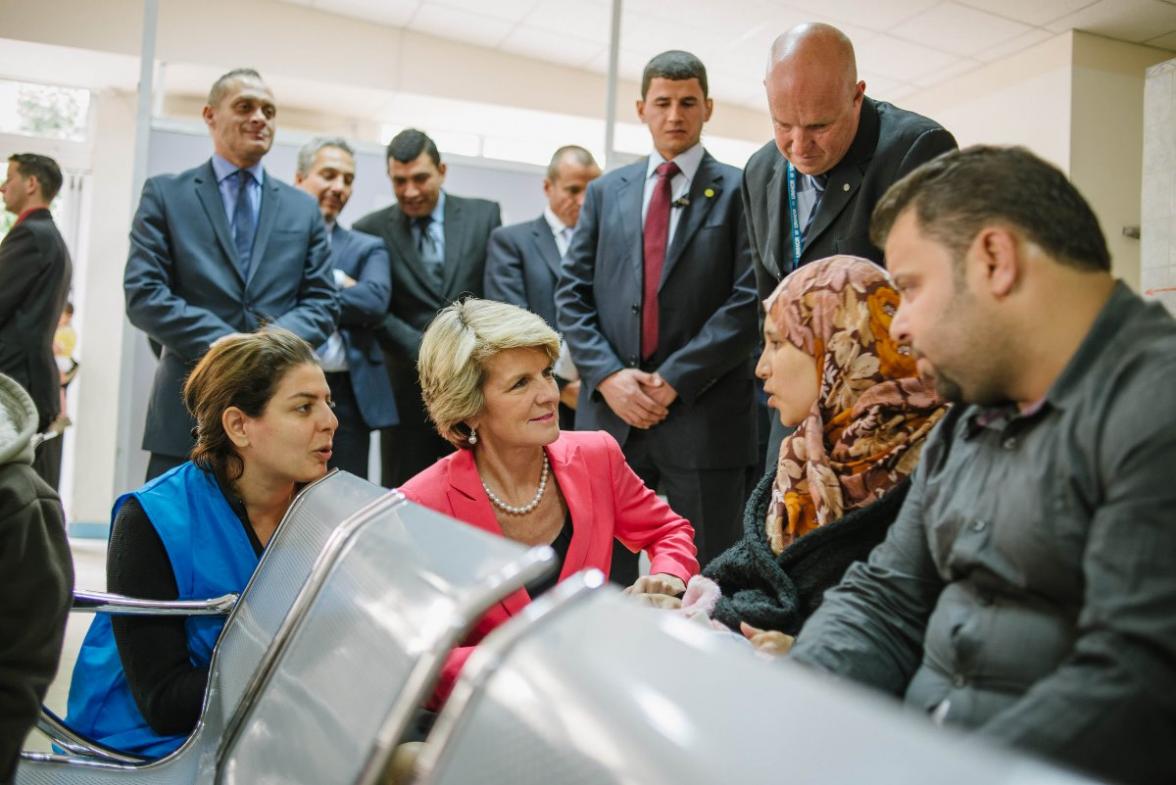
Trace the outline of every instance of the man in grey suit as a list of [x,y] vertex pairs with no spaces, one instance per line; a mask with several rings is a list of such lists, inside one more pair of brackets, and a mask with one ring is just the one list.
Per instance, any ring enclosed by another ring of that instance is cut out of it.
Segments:
[[[872,210],[889,186],[923,163],[957,146],[954,137],[933,120],[866,97],[864,82],[858,80],[854,48],[846,35],[826,24],[802,24],[781,35],[773,44],[765,84],[775,137],[749,159],[743,174],[742,193],[759,299],[766,299],[789,272],[808,262],[837,254],[855,255],[883,264],[883,252],[870,240],[869,225]],[[774,466],[784,428],[773,416],[766,453],[768,467]]]
[[672,507],[693,523],[703,564],[737,539],[748,472],[755,458],[751,356],[756,337],[754,289],[737,169],[714,160],[700,145],[701,130],[712,110],[703,63],[689,53],[670,50],[653,58],[645,68],[637,113],[652,133],[653,154],[591,182],[573,239],[564,260],[556,296],[557,318],[582,380],[576,426],[609,431],[620,443],[631,466],[650,487],[665,492]]
[[[558,149],[552,156],[543,185],[548,204],[541,215],[533,220],[498,228],[490,236],[485,272],[485,294],[487,298],[518,305],[540,315],[549,325],[556,326],[554,293],[558,280],[561,259],[568,247],[590,182],[601,175],[600,169],[588,149],[568,144]],[[571,429],[574,424],[574,411],[580,387],[579,379],[564,379],[557,375],[561,390],[560,423],[562,429]]]
[[214,153],[209,161],[178,175],[159,175],[146,181],[131,232],[131,248],[123,277],[128,319],[162,347],[148,407],[143,447],[151,453],[148,480],[185,461],[193,443],[193,422],[180,397],[185,376],[213,342],[230,334],[252,331],[267,323],[289,329],[317,347],[334,331],[339,312],[338,295],[332,276],[323,221],[314,199],[266,174],[260,162],[272,145],[277,113],[273,95],[256,70],[236,69],[219,78],[212,87],[202,115],[213,139]]
[[442,189],[447,171],[434,142],[420,130],[408,129],[394,136],[387,148],[388,174],[398,203],[365,216],[353,224],[353,229],[383,238],[391,258],[392,294],[388,312],[376,330],[396,398],[401,423],[384,431],[381,438],[382,480],[387,487],[397,487],[454,448],[435,432],[423,404],[416,367],[422,333],[439,309],[466,294],[482,297],[487,242],[491,231],[501,225],[500,208],[496,202],[452,195]]
[[355,173],[354,152],[345,140],[337,137],[316,137],[299,150],[295,184],[316,199],[327,229],[334,278],[339,290],[341,310],[338,329],[316,350],[330,388],[338,424],[334,436],[329,467],[343,469],[361,477],[367,477],[371,430],[389,427],[398,422],[396,405],[379,344],[375,341],[374,327],[381,322],[388,306],[390,291],[390,264],[385,244],[375,237],[341,228],[336,219],[351,197]]

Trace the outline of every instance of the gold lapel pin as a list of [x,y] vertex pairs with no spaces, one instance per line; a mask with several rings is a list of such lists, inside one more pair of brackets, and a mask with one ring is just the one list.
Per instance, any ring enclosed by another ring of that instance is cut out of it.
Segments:
[[704,193],[705,197],[710,198],[714,197],[715,191],[711,188],[705,188]]

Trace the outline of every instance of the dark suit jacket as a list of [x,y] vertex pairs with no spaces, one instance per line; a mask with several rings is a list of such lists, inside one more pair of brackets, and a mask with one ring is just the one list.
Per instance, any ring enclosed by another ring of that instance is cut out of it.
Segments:
[[167,456],[186,456],[192,447],[192,422],[180,395],[184,378],[214,340],[232,332],[250,332],[269,322],[290,330],[314,346],[321,345],[334,329],[339,312],[338,294],[332,276],[325,229],[317,204],[308,195],[266,174],[248,282],[240,274],[230,228],[210,161],[183,173],[152,177],[145,184],[131,232],[131,246],[124,276],[127,315],[130,321],[163,347],[149,402],[143,449]]
[[[863,102],[857,134],[843,159],[830,170],[825,193],[806,235],[801,256],[801,264],[839,254],[856,255],[883,265],[883,254],[869,239],[869,224],[874,207],[890,185],[920,165],[957,146],[955,139],[933,120],[866,97]],[[786,160],[772,141],[751,156],[744,170],[742,189],[759,298],[765,300],[793,267],[787,188]]]
[[[650,430],[655,457],[669,465],[690,468],[740,467],[755,462],[752,354],[757,338],[755,295],[739,187],[740,171],[705,154],[690,187],[689,199],[666,255],[659,291],[659,345],[651,364],[679,394],[666,420]],[[608,430],[623,446],[631,430],[609,407],[597,388],[607,376],[624,368],[639,367],[643,267],[642,206],[647,158],[593,180],[588,189],[575,234],[564,258],[556,298],[557,318],[583,382],[575,420],[578,428]]]
[[52,347],[54,334],[69,291],[72,269],[69,253],[48,209],[31,212],[7,234],[0,245],[0,372],[10,376],[28,392],[38,410],[38,430],[44,430],[60,411],[60,381]]
[[331,235],[331,259],[333,267],[340,270],[356,281],[356,285],[341,289],[339,293],[341,309],[339,328],[346,350],[349,376],[364,423],[372,430],[397,425],[398,419],[396,405],[379,344],[375,338],[375,329],[382,323],[390,297],[390,263],[385,245],[378,238],[344,229],[336,224]]
[[524,307],[541,316],[551,327],[556,328],[554,293],[559,276],[560,256],[552,231],[543,214],[531,221],[498,228],[490,236],[485,272],[484,297]]
[[[408,394],[415,396],[419,385],[416,366],[423,331],[438,311],[466,293],[481,297],[488,239],[492,230],[501,225],[500,209],[498,203],[480,199],[459,197],[447,193],[444,211],[444,264],[442,285],[439,289],[419,258],[410,228],[410,221],[396,204],[369,214],[353,224],[353,229],[380,237],[386,244],[391,260],[392,294],[388,311],[375,333],[384,350],[389,373],[398,397]],[[401,409],[414,404],[402,398],[400,402]]]

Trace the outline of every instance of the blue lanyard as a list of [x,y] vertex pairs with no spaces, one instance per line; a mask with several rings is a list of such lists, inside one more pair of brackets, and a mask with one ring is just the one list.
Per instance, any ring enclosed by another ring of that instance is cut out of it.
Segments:
[[788,268],[788,272],[795,270],[800,264],[803,242],[803,232],[800,225],[797,194],[797,179],[795,167],[787,161],[787,178],[792,246],[792,254],[791,263]]

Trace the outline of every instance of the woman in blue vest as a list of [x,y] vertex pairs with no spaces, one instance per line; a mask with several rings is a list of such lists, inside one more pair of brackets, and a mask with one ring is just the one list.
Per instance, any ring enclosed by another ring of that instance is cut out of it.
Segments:
[[[117,593],[160,600],[203,599],[243,591],[256,567],[261,553],[301,486],[325,474],[337,423],[327,384],[310,345],[289,331],[270,328],[254,334],[229,336],[215,343],[191,372],[183,391],[186,406],[196,421],[196,443],[188,461],[116,500],[108,556],[108,589]],[[73,674],[68,704],[68,722],[75,729],[108,746],[150,757],[164,756],[181,745],[199,720],[212,652],[225,621],[222,617],[145,617],[97,615],[86,637]]]

